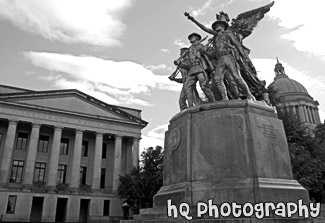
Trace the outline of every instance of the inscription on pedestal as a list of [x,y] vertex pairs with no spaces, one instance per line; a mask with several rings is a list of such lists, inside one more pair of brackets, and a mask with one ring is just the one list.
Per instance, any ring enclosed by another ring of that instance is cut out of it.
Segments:
[[264,124],[259,125],[257,126],[259,127],[261,132],[264,136],[268,138],[275,139],[277,138],[278,130],[272,125]]

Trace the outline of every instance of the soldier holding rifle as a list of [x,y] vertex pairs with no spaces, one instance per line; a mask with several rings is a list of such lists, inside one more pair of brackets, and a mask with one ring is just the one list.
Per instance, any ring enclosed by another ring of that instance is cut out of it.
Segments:
[[187,79],[185,83],[186,95],[188,102],[188,106],[191,107],[193,106],[194,102],[193,90],[196,85],[197,81],[199,81],[200,86],[205,95],[210,103],[215,101],[215,98],[208,85],[209,80],[207,72],[209,69],[208,64],[203,54],[206,50],[205,46],[199,42],[202,39],[200,35],[196,33],[193,33],[188,36],[189,41],[190,39],[191,46],[188,51],[187,57],[188,63],[189,61],[189,66],[185,64],[181,61],[175,63],[181,67],[189,67],[188,75]]
[[[186,92],[185,83],[188,76],[189,64],[187,57],[185,57],[188,52],[188,48],[185,47],[180,49],[180,56],[177,60],[173,61],[176,66],[182,62],[182,67],[184,68],[177,67],[176,71],[169,77],[169,79],[178,83],[182,83],[183,85],[180,95],[179,99],[179,103],[180,109],[181,111],[186,109],[187,108],[186,99],[187,101]],[[199,95],[195,86],[194,85],[193,92],[193,100],[195,105],[198,105],[202,103],[202,101]],[[180,72],[182,77],[180,78],[176,78],[178,72]]]
[[197,21],[186,12],[185,16],[193,22],[200,28],[206,32],[214,35],[213,47],[215,51],[214,56],[217,59],[214,80],[219,92],[223,95],[223,99],[227,99],[226,89],[223,80],[225,73],[230,74],[237,84],[240,90],[245,94],[247,99],[253,100],[256,98],[260,100],[268,101],[267,97],[266,82],[258,78],[256,70],[252,62],[248,56],[250,50],[242,44],[242,40],[250,35],[257,26],[258,23],[271,8],[274,4],[274,1],[267,5],[241,13],[234,19],[232,19],[231,25],[227,24],[230,20],[227,14],[223,12],[217,15],[217,21],[212,24],[212,29],[206,27]]
[[199,23],[192,17],[187,13],[185,14],[187,17],[201,28],[205,30],[214,35],[214,42],[215,56],[217,59],[215,72],[214,76],[214,80],[217,88],[223,100],[228,100],[227,92],[224,83],[224,76],[226,72],[230,72],[229,73],[235,81],[239,87],[245,94],[247,99],[255,100],[255,97],[251,93],[246,83],[243,79],[239,74],[237,65],[234,54],[234,50],[238,50],[237,51],[245,61],[249,61],[247,54],[245,53],[241,43],[237,40],[233,33],[227,30],[228,26],[229,17],[226,13],[221,12],[217,17],[217,21],[212,24],[212,30],[206,28]]

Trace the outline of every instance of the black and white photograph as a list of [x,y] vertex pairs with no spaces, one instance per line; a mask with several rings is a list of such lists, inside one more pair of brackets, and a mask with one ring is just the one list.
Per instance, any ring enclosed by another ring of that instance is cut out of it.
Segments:
[[0,222],[108,222],[112,223],[209,222],[325,223],[325,33],[323,29],[325,0],[300,1],[288,0],[42,0],[0,0],[0,58]]

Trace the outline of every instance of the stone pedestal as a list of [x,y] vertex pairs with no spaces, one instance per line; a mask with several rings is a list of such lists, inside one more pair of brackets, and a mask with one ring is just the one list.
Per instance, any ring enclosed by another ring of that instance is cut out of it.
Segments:
[[[171,198],[172,204],[178,205],[184,201],[192,208],[192,215],[195,219],[196,203],[201,202],[208,203],[208,199],[212,199],[213,203],[219,206],[224,202],[242,204],[249,202],[253,203],[268,202],[297,202],[300,198],[305,203],[309,203],[308,192],[293,178],[288,148],[282,122],[274,112],[273,108],[256,102],[246,100],[244,101],[225,101],[201,105],[182,112],[173,117],[165,135],[164,158],[164,185],[154,197],[154,209],[142,210],[137,222],[141,222],[141,219],[153,220],[154,219],[176,221],[167,217],[167,200]],[[275,221],[270,220],[266,222],[288,222],[288,218]],[[297,220],[289,222],[307,222],[307,220]]]

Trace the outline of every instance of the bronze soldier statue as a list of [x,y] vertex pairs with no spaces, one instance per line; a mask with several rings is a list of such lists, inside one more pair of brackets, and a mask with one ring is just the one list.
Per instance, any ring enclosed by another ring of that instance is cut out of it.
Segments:
[[[174,61],[174,64],[177,65],[181,63],[182,61],[183,67],[182,65],[183,68],[179,68],[179,70],[181,74],[182,77],[177,79],[175,75],[171,75],[169,79],[178,83],[182,83],[183,85],[180,95],[179,100],[180,111],[187,109],[188,107],[186,103],[187,98],[186,95],[186,90],[185,83],[188,76],[189,64],[187,57],[184,56],[188,53],[188,48],[185,47],[180,49],[180,58]],[[198,105],[202,103],[202,101],[197,91],[196,86],[194,86],[193,89],[193,101],[195,105]],[[185,68],[186,66],[186,69],[183,69]]]
[[204,45],[198,42],[202,39],[200,35],[196,33],[193,33],[188,36],[188,38],[190,41],[191,45],[186,56],[189,64],[189,66],[182,62],[178,63],[176,60],[177,65],[184,68],[189,67],[188,76],[185,83],[186,95],[188,102],[188,107],[192,107],[194,103],[193,90],[196,85],[197,81],[199,81],[200,86],[205,95],[210,103],[215,101],[215,98],[208,85],[209,80],[207,72],[209,69],[208,64],[203,54],[206,49]]
[[[231,31],[227,31],[229,18],[226,14],[222,12],[217,18],[218,20],[212,24],[212,29],[215,35],[213,43],[214,51],[215,49],[214,56],[217,58],[215,67],[214,76],[214,81],[219,93],[221,94],[222,100],[228,100],[227,92],[225,87],[224,80],[224,76],[226,72],[230,72],[229,73],[235,81],[239,87],[245,94],[248,99],[255,100],[254,96],[250,92],[246,83],[243,79],[239,74],[237,64],[234,56],[233,49],[236,49],[240,54],[244,60],[247,60],[247,56],[242,46],[235,37]],[[188,18],[194,21],[192,17]]]
[[243,59],[245,61],[249,61],[248,57],[239,41],[235,37],[232,32],[226,30],[228,27],[228,18],[227,14],[221,13],[218,16],[217,21],[212,24],[212,29],[217,32],[217,36],[214,42],[214,47],[216,51],[217,62],[216,65],[214,79],[218,90],[222,97],[222,100],[228,100],[226,89],[224,83],[224,74],[228,71],[235,81],[239,87],[244,93],[248,99],[255,100],[255,97],[251,93],[246,83],[240,75],[238,69],[233,49],[237,50]]
[[[222,91],[223,98],[226,99],[224,83],[220,83],[220,78],[223,78],[225,72],[229,71],[234,80],[236,81],[240,91],[246,95],[248,99],[253,99],[252,94],[258,99],[262,100],[266,92],[265,81],[259,80],[254,66],[248,56],[249,50],[242,43],[242,39],[243,39],[250,35],[257,24],[271,8],[275,2],[268,4],[268,5],[239,14],[236,19],[233,19],[230,27],[228,24],[229,18],[226,13],[222,12],[217,16],[217,21],[212,26],[212,30],[206,27],[197,21],[187,13],[184,14],[186,16],[203,30],[215,36],[214,37],[212,42],[213,46],[213,57],[217,57],[217,68],[215,71],[215,80],[219,90]],[[238,71],[239,70],[242,77],[241,79],[244,79],[245,85],[241,82]],[[248,86],[249,91],[246,90]]]

